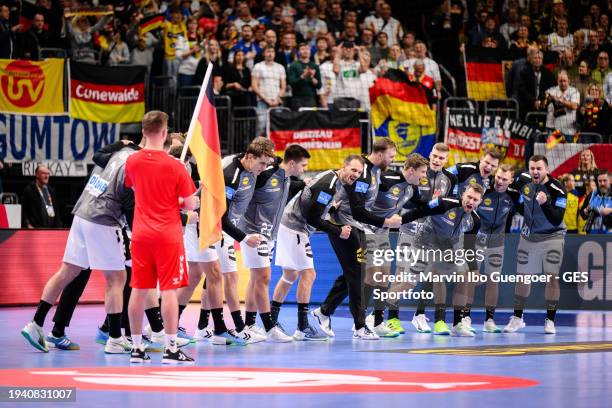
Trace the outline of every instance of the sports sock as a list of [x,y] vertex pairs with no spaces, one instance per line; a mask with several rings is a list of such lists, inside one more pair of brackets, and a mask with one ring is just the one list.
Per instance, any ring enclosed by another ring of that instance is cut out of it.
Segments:
[[53,337],[59,338],[65,336],[65,326],[62,324],[58,324],[56,321],[55,323],[51,333]]
[[214,333],[217,335],[227,332],[227,329],[224,322],[223,312],[223,308],[218,308],[214,309],[211,309],[211,313],[213,318],[214,328]]
[[109,333],[109,337],[112,338],[116,339],[121,337],[121,313],[113,313],[108,315]]
[[309,326],[308,319],[309,303],[298,303],[298,328],[301,331],[303,331]]
[[180,319],[181,317],[183,312],[187,306],[188,305],[179,305],[178,312],[178,320],[180,323]]
[[446,312],[446,308],[445,304],[436,304],[435,307],[434,321],[436,322],[445,320]]
[[546,301],[546,307],[547,309],[546,314],[546,318],[554,322],[556,314],[558,307],[558,301]]
[[165,344],[166,348],[170,350],[173,354],[174,353],[178,351],[177,342],[177,334],[166,334],[165,337]]
[[132,335],[132,341],[134,348],[140,349],[139,348],[141,347],[142,343],[142,334],[138,334],[140,335]]
[[241,332],[244,328],[245,325],[243,320],[242,317],[240,310],[236,310],[238,311],[232,311],[231,314],[235,327],[235,328],[237,332]]
[[257,312],[247,311],[245,313],[245,324],[246,326],[250,326],[256,324],[256,320]]
[[399,319],[399,310],[390,307],[388,310],[387,317],[389,319]]
[[[266,312],[264,313],[260,313],[260,317],[264,326],[264,329],[267,331],[271,330],[275,325],[273,321],[272,322],[271,314],[270,312]],[[254,322],[255,318],[253,318]]]
[[108,316],[106,314],[103,324],[98,328],[102,331],[106,333],[110,332],[109,331]]
[[210,311],[210,310],[205,309],[201,309],[200,312],[198,324],[198,330],[202,330],[208,326]]
[[151,308],[145,310],[146,315],[152,330],[152,331],[157,333],[163,330],[163,322],[161,316],[161,311],[159,306]]
[[377,326],[383,323],[384,321],[384,310],[374,310],[374,326]]
[[278,318],[280,311],[281,308],[283,304],[282,302],[278,302],[273,300],[271,303],[271,315],[272,319],[275,324],[278,322]]
[[526,298],[522,296],[518,295],[515,295],[514,306],[514,316],[521,318],[523,317],[523,314],[524,306],[526,302]]
[[453,317],[453,326],[454,326],[461,322],[462,318],[464,317],[463,314],[463,308],[459,306],[455,306],[454,308]]
[[490,307],[486,307],[486,316],[485,321],[494,318],[495,310],[496,308],[493,306],[488,306]]
[[464,317],[471,317],[471,312],[472,304],[468,303],[463,309],[463,313]]
[[41,299],[38,306],[34,316],[33,320],[38,326],[43,327],[45,319],[48,313],[52,306],[53,305]]

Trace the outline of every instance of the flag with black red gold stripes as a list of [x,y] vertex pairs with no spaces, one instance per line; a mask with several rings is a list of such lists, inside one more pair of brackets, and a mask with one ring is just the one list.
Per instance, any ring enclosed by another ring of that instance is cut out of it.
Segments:
[[144,82],[146,67],[142,66],[120,66],[106,67],[70,61],[70,116],[74,118],[104,123],[118,123],[141,122],[145,109],[145,86]]
[[468,97],[480,101],[484,101],[490,99],[502,99],[506,98],[504,79],[504,71],[503,64],[504,54],[503,50],[492,48],[479,48],[467,50],[465,54],[465,67]]

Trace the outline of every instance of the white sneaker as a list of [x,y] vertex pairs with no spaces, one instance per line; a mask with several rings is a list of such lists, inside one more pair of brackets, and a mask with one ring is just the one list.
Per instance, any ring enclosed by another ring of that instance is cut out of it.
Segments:
[[488,333],[501,333],[501,329],[495,324],[494,320],[490,318],[484,322],[483,328],[483,332]]
[[42,328],[32,321],[25,325],[21,332],[22,336],[28,341],[28,343],[37,349],[46,353],[49,351],[45,341],[45,336]]
[[[160,332],[153,332],[150,336],[151,341],[158,344],[165,345],[165,330],[162,329]],[[183,347],[189,344],[190,344],[190,340],[182,338],[177,336],[176,343],[179,348]],[[146,329],[146,327],[144,331],[143,329],[143,335],[145,335],[144,333]]]
[[320,308],[317,308],[310,313],[316,320],[320,328],[327,336],[331,337],[335,337],[335,333],[333,331],[331,327],[331,317],[326,316],[322,313]]
[[473,333],[474,333],[475,335],[476,331],[472,326],[472,321],[470,316],[465,316],[462,320],[463,326],[464,326]]
[[267,332],[267,342],[282,343],[290,342],[293,341],[293,337],[289,336],[286,334],[276,326],[275,326]]
[[210,341],[214,335],[214,331],[211,329],[207,327],[203,328],[205,329],[196,329],[196,330],[193,337],[196,341]]
[[244,346],[248,343],[241,337],[232,329],[219,335],[213,333],[212,342],[213,345],[233,345],[231,344],[237,345]]
[[526,327],[526,325],[523,319],[513,315],[510,319],[508,324],[505,326],[503,331],[506,333],[513,333],[525,327]]
[[353,332],[353,339],[366,340],[378,340],[380,339],[378,335],[374,332],[366,325],[360,329]]
[[[142,331],[142,335],[151,338],[153,333],[152,329],[150,325],[151,324],[147,324],[143,329]],[[162,332],[163,334],[163,329]]]
[[545,319],[544,332],[547,334],[556,334],[555,322],[547,318]]
[[379,337],[384,338],[394,338],[399,336],[400,334],[399,333],[394,331],[387,327],[387,326],[384,322],[374,327],[373,330]]
[[250,332],[255,333],[261,336],[266,336],[266,331],[261,327],[256,324],[252,324],[254,325],[246,326]]
[[418,333],[431,333],[431,328],[428,324],[429,319],[427,318],[425,314],[421,314],[417,315],[415,314],[411,322],[412,324],[415,328]]
[[452,327],[450,334],[451,336],[458,337],[475,337],[475,335],[464,322],[465,318],[462,321]]
[[116,339],[109,337],[105,345],[104,350],[105,354],[122,354],[131,353],[133,346],[131,342],[127,340],[124,336]]
[[[375,320],[375,316],[372,314],[368,314],[365,319],[365,323],[370,329],[371,331],[374,327]],[[354,324],[352,330],[354,331],[355,329]]]
[[257,343],[262,342],[267,340],[267,336],[265,335],[260,334],[257,330],[252,330],[248,327],[250,326],[245,326],[242,332],[241,332],[237,335],[241,335],[245,336],[248,334],[249,338],[248,339],[244,338],[250,343]]

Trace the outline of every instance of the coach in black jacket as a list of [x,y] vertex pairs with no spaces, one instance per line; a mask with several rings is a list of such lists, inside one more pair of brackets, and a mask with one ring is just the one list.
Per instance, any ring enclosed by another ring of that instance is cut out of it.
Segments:
[[538,102],[544,99],[545,92],[550,88],[556,85],[554,75],[548,69],[543,66],[543,53],[539,51],[536,53],[532,54],[527,63],[521,72],[518,85],[519,93],[519,105],[521,117],[524,118],[526,114],[532,111],[538,110],[540,107]]

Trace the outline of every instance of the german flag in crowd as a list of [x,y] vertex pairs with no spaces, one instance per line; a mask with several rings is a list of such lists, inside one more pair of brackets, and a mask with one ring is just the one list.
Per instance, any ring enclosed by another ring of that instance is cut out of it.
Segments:
[[149,32],[159,29],[161,29],[162,25],[165,20],[164,14],[156,14],[145,17],[139,21],[139,35],[142,36]]
[[502,99],[506,98],[503,68],[503,51],[495,48],[479,48],[466,51],[465,58],[465,66],[468,96],[470,98],[480,101],[491,99]]
[[416,126],[436,127],[436,116],[435,112],[431,106],[426,90],[420,83],[409,82],[406,74],[402,71],[394,69],[390,69],[385,73],[384,77],[377,79],[370,89],[371,112],[374,128],[378,128],[389,118],[396,121]]
[[100,66],[70,61],[70,117],[102,123],[119,123],[140,122],[144,114],[145,106],[145,87],[144,83],[146,67],[140,66],[116,66],[112,67]]

